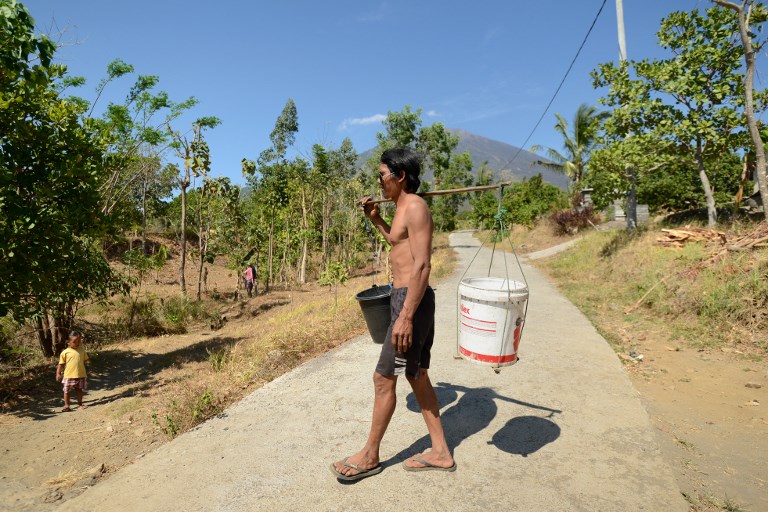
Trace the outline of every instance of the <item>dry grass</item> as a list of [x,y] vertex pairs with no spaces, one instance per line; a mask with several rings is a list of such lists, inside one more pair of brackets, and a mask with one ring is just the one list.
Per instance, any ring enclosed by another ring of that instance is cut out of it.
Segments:
[[701,243],[690,243],[678,250],[660,247],[655,243],[659,233],[658,228],[653,227],[630,238],[624,231],[587,233],[576,247],[557,256],[538,263],[562,289],[568,298],[589,316],[605,337],[616,346],[624,347],[631,342],[625,331],[632,330],[663,330],[669,338],[695,348],[731,345],[762,358],[768,353],[768,343],[764,334],[768,328],[768,316],[765,312],[768,301],[768,251],[761,249],[738,254],[700,269],[700,263],[709,257],[713,248]]
[[53,486],[51,487],[66,488],[71,487],[83,478],[84,474],[85,473],[73,470],[64,473],[60,473],[55,477],[51,478],[46,481],[46,485]]
[[[549,219],[544,219],[531,228],[521,225],[513,225],[509,231],[509,234],[502,239],[498,240],[496,248],[499,250],[509,251],[512,246],[517,253],[523,254],[541,250],[566,242],[574,237],[569,236],[557,235],[555,231],[555,227]],[[486,246],[493,246],[495,231],[480,231],[475,234],[477,239],[483,241]]]

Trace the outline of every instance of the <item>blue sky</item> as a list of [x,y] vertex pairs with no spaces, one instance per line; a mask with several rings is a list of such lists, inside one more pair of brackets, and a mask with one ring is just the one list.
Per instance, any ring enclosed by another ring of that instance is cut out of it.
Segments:
[[[57,61],[68,66],[72,75],[84,76],[88,83],[76,93],[90,100],[109,63],[118,57],[135,66],[137,74],[160,76],[160,86],[177,102],[194,95],[201,102],[180,127],[189,126],[193,118],[205,115],[219,116],[223,124],[208,133],[214,175],[228,176],[241,185],[240,159],[254,158],[270,144],[269,134],[288,97],[296,102],[300,126],[295,149],[306,156],[314,143],[336,148],[348,136],[359,153],[374,146],[383,116],[408,106],[421,109],[425,126],[437,122],[520,147],[544,111],[604,0],[551,0],[547,2],[504,0],[457,1],[451,0],[324,1],[310,0],[253,1],[145,0],[118,2],[99,0],[29,0],[23,2],[37,22],[38,32],[57,33],[63,30]],[[553,129],[556,112],[570,120],[581,102],[596,104],[603,91],[593,90],[589,73],[599,63],[618,60],[615,0],[608,0],[592,32],[559,95],[525,149],[534,144],[560,148],[562,143]],[[711,7],[708,0],[623,0],[628,59],[664,57],[655,40],[660,21],[669,11]],[[125,77],[111,86],[101,103],[123,100],[133,80]]]

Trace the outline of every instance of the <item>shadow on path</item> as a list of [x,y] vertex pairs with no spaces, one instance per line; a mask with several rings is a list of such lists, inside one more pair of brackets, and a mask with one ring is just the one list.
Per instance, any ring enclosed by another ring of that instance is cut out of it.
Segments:
[[[216,336],[169,352],[157,354],[120,349],[108,349],[90,355],[88,366],[88,390],[83,401],[88,405],[100,405],[131,396],[158,385],[158,374],[170,367],[209,360],[210,353],[226,350],[239,341],[239,338]],[[23,381],[15,388],[16,397],[6,413],[14,416],[31,418],[35,420],[45,420],[57,414],[63,402],[63,394],[61,384],[55,381],[55,371],[53,367],[49,371],[42,371]]]
[[[436,383],[435,389],[441,408],[453,404],[441,414],[442,421],[449,447],[454,451],[463,441],[487,428],[495,417],[498,410],[496,399],[529,408],[547,412],[546,418],[534,416],[523,416],[512,418],[499,431],[494,434],[488,444],[496,446],[499,450],[515,455],[527,456],[554,441],[560,436],[560,427],[549,419],[563,411],[503,396],[489,388],[470,388],[454,384]],[[422,453],[431,447],[430,437],[426,435],[381,464],[386,467],[399,463],[418,453]],[[421,412],[413,392],[407,396],[407,408],[414,412]],[[463,393],[456,403],[459,392]]]

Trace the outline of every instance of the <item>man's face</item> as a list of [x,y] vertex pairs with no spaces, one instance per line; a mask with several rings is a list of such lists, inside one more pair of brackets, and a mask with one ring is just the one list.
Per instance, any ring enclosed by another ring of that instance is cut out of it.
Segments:
[[396,187],[397,177],[396,175],[392,173],[386,164],[381,163],[379,167],[379,175],[378,179],[382,192],[383,196],[388,198],[391,197],[389,191]]
[[79,347],[81,343],[81,338],[82,337],[78,336],[69,339],[69,344],[72,348],[76,348],[75,349]]

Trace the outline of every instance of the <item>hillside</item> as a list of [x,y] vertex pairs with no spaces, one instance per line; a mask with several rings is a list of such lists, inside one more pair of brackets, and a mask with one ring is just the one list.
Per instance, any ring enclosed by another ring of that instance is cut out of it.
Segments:
[[[493,170],[494,181],[513,181],[518,182],[541,173],[544,180],[564,190],[568,187],[570,180],[563,174],[533,163],[538,160],[546,159],[533,153],[499,141],[458,129],[448,128],[449,132],[460,137],[460,141],[454,153],[460,154],[467,150],[471,154],[473,162],[473,175],[475,176],[483,163],[487,162],[488,167]],[[360,153],[358,160],[358,165],[362,166],[374,151],[373,148]],[[431,181],[433,177],[429,171],[423,175],[424,181]]]

